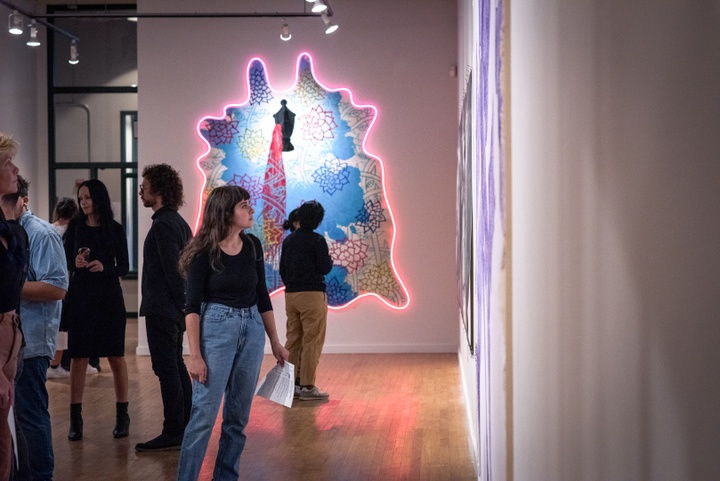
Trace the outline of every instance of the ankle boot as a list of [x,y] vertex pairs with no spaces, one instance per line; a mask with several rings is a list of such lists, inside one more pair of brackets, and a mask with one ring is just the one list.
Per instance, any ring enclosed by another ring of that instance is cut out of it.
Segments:
[[130,419],[128,413],[128,402],[120,403],[119,401],[116,405],[116,424],[113,433],[113,438],[123,438],[128,436],[129,432]]
[[82,404],[80,403],[70,404],[70,426],[68,436],[68,440],[74,441],[81,440],[83,435],[83,421],[81,412],[82,410]]

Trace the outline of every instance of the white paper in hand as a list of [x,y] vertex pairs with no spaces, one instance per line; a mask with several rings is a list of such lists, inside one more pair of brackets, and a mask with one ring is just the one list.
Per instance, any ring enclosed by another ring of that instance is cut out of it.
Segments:
[[19,465],[18,450],[17,436],[16,431],[14,409],[11,404],[9,411],[7,420],[11,435],[12,441],[14,447],[14,451],[15,461],[16,465]]
[[294,371],[294,365],[286,361],[283,366],[277,365],[271,369],[258,385],[254,394],[291,408],[294,395],[294,382],[295,378]]

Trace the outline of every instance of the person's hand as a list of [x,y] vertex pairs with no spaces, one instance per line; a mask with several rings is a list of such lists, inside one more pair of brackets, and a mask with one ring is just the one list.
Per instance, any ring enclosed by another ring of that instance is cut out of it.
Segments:
[[84,268],[88,267],[88,263],[87,259],[89,255],[90,249],[86,247],[79,248],[78,254],[75,259],[75,264],[76,268]]
[[94,260],[90,262],[88,262],[86,267],[91,271],[89,272],[102,272],[104,271],[104,267],[102,263],[98,260]]
[[207,378],[207,367],[205,362],[201,356],[191,356],[187,366],[188,371],[191,377],[199,382],[204,384]]
[[285,361],[289,358],[289,351],[278,341],[274,342],[271,342],[271,348],[274,356],[280,365],[284,365]]
[[0,373],[0,408],[7,408],[13,404],[14,398],[14,389],[13,384],[9,382],[7,378],[4,374]]

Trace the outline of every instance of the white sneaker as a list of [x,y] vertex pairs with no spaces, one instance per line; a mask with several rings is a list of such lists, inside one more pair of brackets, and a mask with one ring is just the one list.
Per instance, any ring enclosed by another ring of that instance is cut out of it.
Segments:
[[61,366],[59,366],[56,368],[49,367],[47,371],[47,379],[54,379],[69,378],[70,373]]
[[87,365],[86,374],[96,374],[99,372],[98,369],[89,364]]
[[304,400],[323,400],[328,398],[329,394],[325,392],[320,391],[316,385],[311,389],[304,387],[301,388],[299,394],[299,400],[303,401]]

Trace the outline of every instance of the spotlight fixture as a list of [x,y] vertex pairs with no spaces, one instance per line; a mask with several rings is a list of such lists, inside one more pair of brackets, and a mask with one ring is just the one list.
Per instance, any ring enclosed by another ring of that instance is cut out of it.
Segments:
[[20,13],[16,9],[8,17],[8,32],[14,35],[19,35],[23,33],[23,19]]
[[37,29],[36,21],[33,19],[30,24],[29,27],[30,33],[30,37],[26,44],[29,46],[34,47],[40,46],[41,44],[37,37],[38,30]]
[[71,42],[70,49],[70,58],[68,61],[70,64],[75,65],[79,63],[79,56],[78,51],[77,42],[74,38]]
[[325,25],[325,33],[328,34],[332,33],[338,29],[338,25],[332,22],[325,12],[321,13],[321,17]]
[[324,0],[316,0],[313,5],[311,11],[314,13],[319,13],[323,12],[327,10],[327,6]]
[[283,21],[283,24],[281,30],[280,38],[284,41],[288,41],[290,40],[292,36],[289,32],[289,27],[287,23]]

